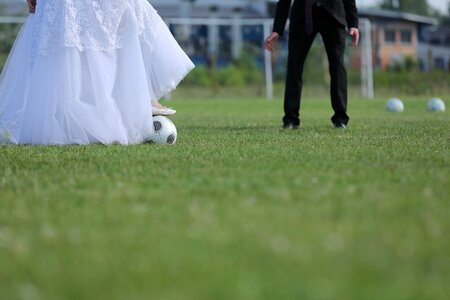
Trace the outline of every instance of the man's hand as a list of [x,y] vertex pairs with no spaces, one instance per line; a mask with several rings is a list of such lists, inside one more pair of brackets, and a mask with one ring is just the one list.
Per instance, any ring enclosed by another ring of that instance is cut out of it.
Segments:
[[359,30],[356,28],[350,28],[349,31],[350,36],[352,37],[352,41],[350,42],[350,46],[357,46],[359,43]]
[[275,48],[275,45],[279,38],[279,34],[276,32],[272,32],[268,38],[266,40],[264,44],[264,48],[267,50],[271,52],[273,52]]
[[29,13],[33,13],[34,15],[36,8],[36,0],[27,0],[29,9]]

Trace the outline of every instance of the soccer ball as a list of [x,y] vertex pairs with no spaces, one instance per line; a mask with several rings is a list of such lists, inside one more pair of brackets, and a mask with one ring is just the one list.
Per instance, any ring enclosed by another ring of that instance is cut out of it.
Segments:
[[427,106],[429,111],[434,112],[444,112],[445,110],[445,105],[444,101],[438,98],[433,98],[428,101],[428,105]]
[[176,127],[172,121],[168,118],[163,116],[154,116],[153,119],[154,132],[148,137],[149,142],[152,142],[158,144],[175,144],[177,139],[177,131]]
[[391,112],[403,112],[404,110],[404,106],[403,102],[400,99],[396,98],[392,98],[387,102],[386,106],[386,109]]

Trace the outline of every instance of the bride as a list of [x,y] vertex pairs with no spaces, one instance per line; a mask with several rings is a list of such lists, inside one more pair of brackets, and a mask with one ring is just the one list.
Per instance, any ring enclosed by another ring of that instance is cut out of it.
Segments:
[[152,115],[170,115],[176,111],[162,106],[157,100],[175,88],[178,84],[194,66],[176,42],[165,24],[152,6],[145,0],[27,0],[31,13],[19,34],[0,78],[0,144],[42,144],[49,145],[110,143],[130,144],[143,143],[153,130]]

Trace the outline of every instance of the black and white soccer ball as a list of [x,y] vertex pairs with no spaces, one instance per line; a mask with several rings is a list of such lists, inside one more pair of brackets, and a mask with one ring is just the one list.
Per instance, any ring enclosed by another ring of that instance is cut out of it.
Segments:
[[177,139],[177,131],[176,127],[172,121],[168,118],[164,116],[153,116],[153,122],[154,132],[148,137],[149,141],[158,144],[175,144]]

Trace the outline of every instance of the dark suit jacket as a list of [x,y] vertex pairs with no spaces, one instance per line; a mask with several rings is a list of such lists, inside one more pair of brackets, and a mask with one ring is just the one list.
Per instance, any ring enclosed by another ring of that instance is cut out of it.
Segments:
[[[348,26],[350,28],[358,28],[358,11],[354,0],[315,0],[319,3],[340,23],[344,26]],[[281,35],[283,35],[289,12],[292,0],[279,0],[277,6],[273,31]],[[305,8],[305,0],[294,0],[290,16],[291,20],[291,25],[299,24],[299,22],[304,22]]]

